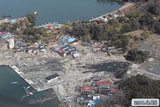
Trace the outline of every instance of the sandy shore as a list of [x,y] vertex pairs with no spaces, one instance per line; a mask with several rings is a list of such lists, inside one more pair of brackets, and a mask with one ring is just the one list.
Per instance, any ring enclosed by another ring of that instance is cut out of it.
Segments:
[[135,3],[127,2],[128,3],[124,3],[124,5],[122,7],[115,11],[102,15],[92,19],[89,21],[98,20],[100,18],[104,17],[102,16],[107,16],[111,14],[112,14],[112,15],[117,13],[118,11],[118,13],[121,12],[121,15],[118,16],[122,16],[124,10],[126,10],[135,5]]
[[119,9],[118,10],[120,11],[129,7],[134,5],[136,3],[126,2],[128,3],[124,3],[124,5]]

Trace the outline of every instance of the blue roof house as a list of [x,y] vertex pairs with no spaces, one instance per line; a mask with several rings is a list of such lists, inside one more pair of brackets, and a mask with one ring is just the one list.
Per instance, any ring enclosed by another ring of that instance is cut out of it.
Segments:
[[63,43],[59,45],[54,48],[55,51],[57,51],[63,47],[64,47],[68,44],[65,43]]
[[103,99],[96,99],[95,101],[96,103],[99,102],[103,102]]
[[66,41],[69,43],[75,42],[76,40],[76,38],[70,38]]
[[58,27],[55,25],[52,27],[55,29]]
[[4,39],[8,37],[8,34],[6,33],[2,35],[2,39]]
[[95,102],[95,101],[90,100],[88,104],[88,107],[94,107],[96,103]]
[[13,24],[17,22],[16,19],[12,19],[11,22],[11,24]]
[[61,38],[60,40],[62,41],[65,41],[69,39],[70,37],[66,35],[62,37]]

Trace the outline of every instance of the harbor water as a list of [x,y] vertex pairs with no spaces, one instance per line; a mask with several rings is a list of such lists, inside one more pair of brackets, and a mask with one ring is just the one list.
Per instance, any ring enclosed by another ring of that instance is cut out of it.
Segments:
[[[0,66],[0,107],[58,107],[60,106],[58,100],[58,99],[53,91],[54,90],[49,90],[41,92],[36,92],[32,87],[28,89],[34,94],[29,96],[24,97],[26,94],[24,88],[29,86],[29,84],[24,81],[15,71],[8,66]],[[50,100],[45,100],[48,99]]]
[[2,15],[3,16],[11,16],[11,18],[14,18],[23,17],[32,12],[37,11],[38,13],[36,20],[36,25],[47,24],[45,23],[52,22],[58,22],[63,24],[64,23],[80,20],[89,20],[98,16],[114,11],[118,9],[123,5],[121,4],[116,2],[116,0],[0,0],[1,4],[4,4],[0,6],[0,19],[3,19]]

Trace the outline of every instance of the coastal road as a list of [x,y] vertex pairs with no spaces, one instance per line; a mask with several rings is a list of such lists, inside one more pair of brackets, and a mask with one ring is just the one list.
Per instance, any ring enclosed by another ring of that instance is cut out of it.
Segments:
[[143,70],[136,68],[137,69],[133,68],[134,71],[138,71],[138,74],[143,74],[152,79],[160,80],[160,75],[154,73],[148,72],[150,71]]

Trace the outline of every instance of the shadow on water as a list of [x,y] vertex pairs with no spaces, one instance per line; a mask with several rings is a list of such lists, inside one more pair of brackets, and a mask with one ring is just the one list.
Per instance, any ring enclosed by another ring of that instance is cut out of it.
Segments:
[[104,71],[109,72],[115,72],[119,70],[128,70],[129,68],[129,66],[130,64],[126,62],[106,62],[108,63],[104,63],[93,65],[92,65],[88,68],[91,69],[95,72],[100,72]]
[[113,4],[113,3],[117,2],[122,5],[125,3],[123,1],[113,0],[95,0],[99,3],[109,3]]
[[32,105],[21,103],[23,102],[19,102],[14,100],[1,95],[0,96],[0,106],[3,107],[33,107]]

